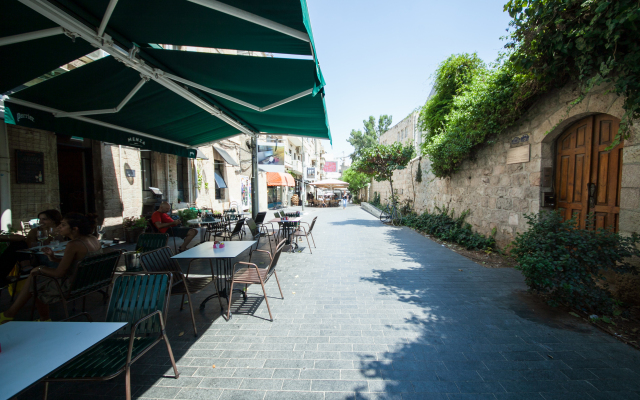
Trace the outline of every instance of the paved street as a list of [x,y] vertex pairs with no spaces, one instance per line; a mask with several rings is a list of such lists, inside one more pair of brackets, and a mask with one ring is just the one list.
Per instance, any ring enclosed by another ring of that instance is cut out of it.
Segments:
[[[346,209],[307,209],[304,221],[319,217],[314,233],[317,248],[298,254],[283,254],[278,270],[285,299],[281,301],[275,280],[268,282],[267,290],[275,321],[270,323],[260,287],[249,287],[249,301],[235,300],[231,322],[219,317],[218,301],[211,301],[203,313],[196,309],[200,336],[193,338],[188,311],[177,312],[179,297],[172,298],[169,318],[171,342],[182,374],[178,380],[160,377],[171,372],[165,347],[159,345],[132,366],[135,397],[157,399],[326,399],[640,399],[640,353],[564,313],[554,312],[527,294],[520,272],[510,269],[488,269],[473,262],[407,228],[387,227],[355,205]],[[100,399],[125,397],[122,377],[111,382],[51,384],[52,399]],[[207,295],[206,291],[193,299],[197,303]]]

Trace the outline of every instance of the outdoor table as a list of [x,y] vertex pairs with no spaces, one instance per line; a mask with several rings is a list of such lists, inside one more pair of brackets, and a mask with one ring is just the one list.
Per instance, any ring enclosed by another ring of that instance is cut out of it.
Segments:
[[[217,292],[204,299],[200,305],[200,309],[204,309],[206,302],[216,297],[221,296],[227,300],[227,305],[231,295],[226,284],[226,280],[231,278],[233,271],[233,267],[232,260],[252,246],[256,244],[256,241],[224,241],[225,247],[220,249],[214,249],[212,242],[206,242],[183,252],[173,256],[174,259],[188,259],[192,260],[201,259],[215,260],[217,280],[216,278]],[[239,292],[246,298],[246,293],[239,289],[235,289]],[[221,307],[221,312],[224,311]]]
[[[46,247],[52,248],[52,245],[45,245],[43,246],[37,246],[30,248],[21,250],[17,250],[17,252],[33,254],[38,255],[45,255],[41,250]],[[64,241],[66,242],[62,242],[57,246],[56,246],[51,250],[54,250],[54,255],[59,256],[63,255],[67,245],[69,241]],[[118,241],[115,243],[110,240],[101,240],[101,248],[103,249],[115,246],[126,243],[126,241]]]
[[108,337],[126,325],[126,323],[114,322],[34,322],[12,321],[0,326],[0,400],[12,398],[39,381],[54,371]]
[[[281,218],[276,218],[269,221],[267,222],[271,223],[275,223],[282,224],[285,222],[295,222],[299,223],[300,222],[302,218],[300,217],[288,217],[285,221]],[[285,229],[283,228],[284,231],[287,239],[286,244],[291,245],[292,247],[292,252],[294,247],[298,247],[296,243],[292,243],[291,240],[291,235],[294,231],[291,229]]]

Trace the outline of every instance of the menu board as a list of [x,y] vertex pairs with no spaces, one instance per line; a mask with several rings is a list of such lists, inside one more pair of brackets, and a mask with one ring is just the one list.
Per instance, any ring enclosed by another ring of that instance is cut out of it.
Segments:
[[15,150],[16,168],[16,179],[18,184],[23,183],[33,183],[44,184],[44,152],[38,152],[19,150]]

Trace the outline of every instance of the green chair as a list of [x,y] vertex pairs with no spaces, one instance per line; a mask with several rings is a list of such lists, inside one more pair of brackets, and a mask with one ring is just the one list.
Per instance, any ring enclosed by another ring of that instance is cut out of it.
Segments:
[[[98,381],[109,380],[125,372],[125,395],[127,400],[131,400],[131,365],[160,341],[165,341],[176,380],[179,374],[165,329],[166,316],[172,284],[171,273],[124,273],[115,280],[105,322],[124,322],[128,324],[111,337],[98,344],[44,379],[45,384],[44,399],[46,400],[49,382],[72,381]],[[86,318],[91,321],[89,314],[83,313]]]
[[146,233],[140,235],[137,242],[136,247],[136,251],[143,253],[167,246],[169,235],[161,233]]
[[35,300],[38,296],[37,283],[43,279],[50,279],[54,281],[60,293],[60,300],[63,304],[66,318],[69,318],[68,307],[68,302],[81,298],[83,299],[83,306],[82,311],[85,312],[86,295],[94,292],[103,291],[103,295],[106,296],[107,291],[113,280],[113,276],[118,264],[121,255],[121,251],[115,251],[86,258],[78,262],[77,271],[69,288],[65,293],[57,280],[58,279],[37,273],[33,280],[34,288],[34,304],[31,315],[31,320],[33,320],[35,309]]

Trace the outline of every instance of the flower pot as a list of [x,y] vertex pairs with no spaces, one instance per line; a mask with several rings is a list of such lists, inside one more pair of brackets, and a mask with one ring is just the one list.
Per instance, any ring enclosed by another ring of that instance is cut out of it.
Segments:
[[143,228],[133,228],[125,229],[125,235],[127,243],[137,243],[138,239],[139,236],[144,232],[145,228],[141,227]]

